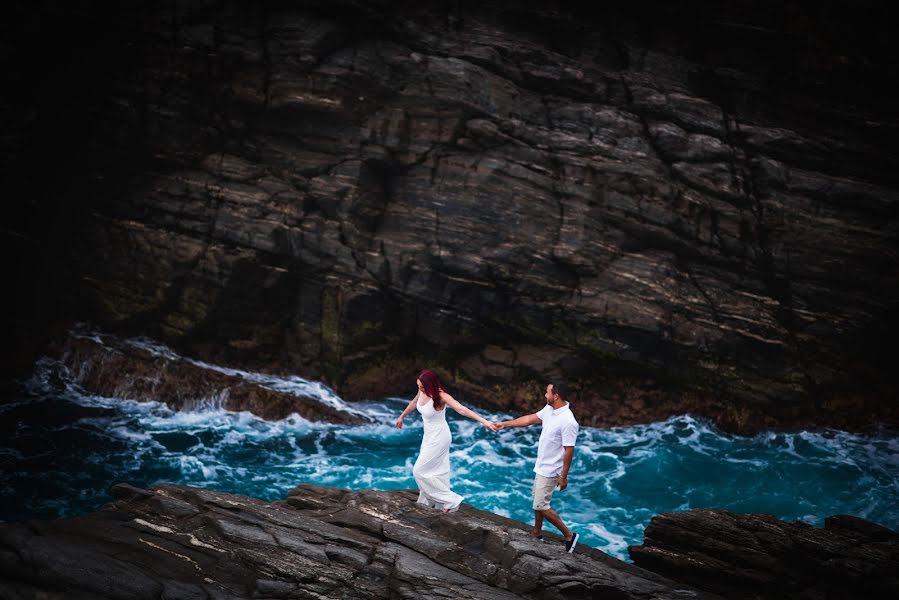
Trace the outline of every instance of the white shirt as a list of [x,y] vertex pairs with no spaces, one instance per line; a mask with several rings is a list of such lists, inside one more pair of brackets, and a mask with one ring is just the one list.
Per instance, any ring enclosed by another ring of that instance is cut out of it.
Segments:
[[579,426],[566,401],[564,406],[554,410],[550,405],[546,405],[543,409],[535,414],[542,420],[542,431],[539,439],[538,454],[534,472],[545,477],[560,477],[563,468],[564,446],[575,446]]

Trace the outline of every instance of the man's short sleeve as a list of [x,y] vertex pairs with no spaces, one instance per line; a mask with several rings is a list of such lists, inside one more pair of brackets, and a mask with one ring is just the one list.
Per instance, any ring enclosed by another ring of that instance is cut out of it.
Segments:
[[542,421],[545,420],[546,416],[551,413],[553,409],[550,405],[546,405],[543,409],[534,414]]
[[564,425],[562,429],[562,446],[575,446],[579,427],[576,422],[571,422]]

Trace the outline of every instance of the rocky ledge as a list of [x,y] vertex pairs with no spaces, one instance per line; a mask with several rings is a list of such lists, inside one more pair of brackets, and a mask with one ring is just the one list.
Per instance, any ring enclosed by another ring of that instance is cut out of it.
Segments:
[[848,598],[899,598],[899,533],[858,518],[844,515],[828,517],[822,530],[801,522],[789,523],[761,514],[737,514],[722,510],[706,509],[655,516],[646,530],[644,546],[631,546],[629,553],[636,564],[680,581],[733,598],[802,598],[806,600]]
[[736,515],[715,509],[657,516],[646,531],[646,545],[629,549],[637,564],[628,564],[581,544],[573,555],[565,553],[559,536],[548,534],[544,543],[533,540],[524,524],[465,505],[457,512],[445,514],[417,505],[413,491],[353,491],[301,484],[283,501],[269,503],[253,498],[176,485],[162,485],[146,490],[119,483],[112,490],[114,501],[97,512],[67,520],[0,524],[0,596],[7,598],[78,599],[397,598],[687,598],[752,597],[843,598],[860,589],[866,597],[895,596],[899,561],[899,535],[870,523],[849,517],[832,517],[824,530],[758,515]]
[[60,368],[68,370],[68,377],[92,394],[138,401],[160,401],[173,410],[190,410],[222,408],[232,411],[248,411],[264,419],[277,420],[296,414],[312,422],[324,421],[335,423],[360,424],[368,421],[367,417],[347,406],[336,395],[330,405],[313,395],[303,393],[304,389],[317,384],[303,385],[304,379],[292,386],[290,378],[271,378],[261,374],[220,367],[178,355],[167,348],[142,339],[125,340],[91,331],[75,329],[51,345],[49,352],[51,358],[57,360]]
[[0,596],[6,598],[203,599],[272,598],[471,598],[496,600],[519,598],[712,598],[716,597],[612,558],[581,544],[574,555],[566,554],[560,538],[548,534],[546,544],[530,539],[526,525],[464,505],[458,512],[445,514],[416,505],[413,491],[351,491],[307,485],[298,486],[283,502],[268,503],[253,498],[173,485],[162,485],[146,491],[120,483],[111,490],[116,500],[99,511],[74,519],[0,525]]

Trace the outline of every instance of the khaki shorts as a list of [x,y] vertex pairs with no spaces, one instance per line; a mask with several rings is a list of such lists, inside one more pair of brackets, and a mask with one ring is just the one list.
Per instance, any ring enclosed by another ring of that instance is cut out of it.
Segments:
[[545,477],[539,474],[535,474],[535,478],[533,488],[533,509],[537,511],[549,509],[552,495],[559,481],[560,477]]

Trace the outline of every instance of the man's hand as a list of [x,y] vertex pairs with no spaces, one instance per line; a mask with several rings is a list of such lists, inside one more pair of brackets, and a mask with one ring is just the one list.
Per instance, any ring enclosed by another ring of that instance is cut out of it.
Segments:
[[507,427],[506,422],[495,422],[493,423],[495,427],[494,431],[498,432]]
[[574,446],[564,446],[563,465],[560,477],[558,484],[560,491],[566,489],[567,485],[568,485],[567,476],[573,458],[574,450]]

